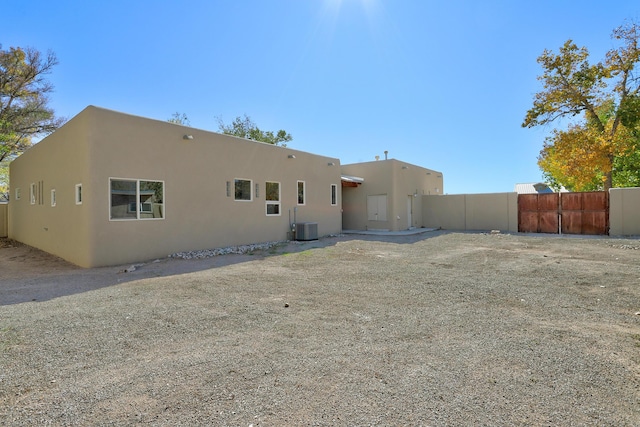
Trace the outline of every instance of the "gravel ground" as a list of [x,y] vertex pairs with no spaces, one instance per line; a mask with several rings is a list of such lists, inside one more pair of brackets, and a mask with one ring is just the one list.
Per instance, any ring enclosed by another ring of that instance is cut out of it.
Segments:
[[287,243],[247,253],[200,259],[169,258],[139,265],[84,270],[25,246],[3,241],[0,256],[0,425],[173,425],[268,426],[296,425],[393,426],[640,426],[640,241],[636,239],[580,238],[496,234],[431,232],[414,236],[339,236],[301,244]]

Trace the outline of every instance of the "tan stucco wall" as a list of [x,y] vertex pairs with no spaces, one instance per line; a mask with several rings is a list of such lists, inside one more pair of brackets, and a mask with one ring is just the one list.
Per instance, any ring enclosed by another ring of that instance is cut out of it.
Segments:
[[425,228],[440,228],[450,230],[462,230],[466,229],[465,195],[452,195],[430,196],[423,196],[424,201],[423,206],[423,220]]
[[517,193],[490,193],[484,194],[447,195],[439,196],[424,196],[424,210],[423,215],[425,228],[440,228],[452,230],[497,230],[513,232],[517,232],[518,227],[517,202]]
[[0,203],[0,237],[7,237],[8,235],[8,204],[6,203]]
[[[385,230],[396,231],[423,226],[423,195],[441,193],[443,188],[443,180],[442,173],[393,159],[343,165],[342,174],[363,178],[364,182],[356,187],[344,187],[342,191],[343,199],[343,230]],[[372,221],[367,218],[367,198],[374,195],[387,195],[387,221]],[[409,221],[409,212],[411,208],[411,225]]]
[[[22,199],[13,210],[13,218],[28,215],[29,223],[19,220],[10,232],[14,238],[53,253],[84,267],[120,264],[162,257],[175,252],[288,239],[294,212],[298,222],[318,222],[318,235],[339,233],[341,229],[340,160],[303,152],[97,108],[88,107],[63,127],[21,156],[11,171],[11,184],[22,186]],[[120,178],[164,181],[165,218],[157,220],[114,221],[109,219],[109,178]],[[58,187],[58,206],[31,206],[28,199],[29,180],[44,179],[46,188]],[[267,217],[265,213],[265,181],[281,182],[281,215]],[[252,180],[253,201],[234,201],[233,184],[236,178]],[[302,207],[297,205],[297,180],[306,181],[306,203]],[[83,183],[83,205],[74,206],[74,184]],[[331,184],[336,184],[338,192],[337,206],[330,206]],[[184,134],[193,135],[192,141],[183,139]],[[231,197],[227,196],[227,181],[231,187]],[[255,196],[255,184],[259,186],[259,195]]]
[[[28,150],[10,164],[9,237],[51,253],[80,265],[89,265],[93,256],[93,249],[89,244],[89,235],[86,231],[93,229],[93,218],[87,213],[86,204],[91,202],[93,195],[85,191],[85,205],[75,205],[75,185],[82,182],[85,187],[90,183],[89,140],[89,129],[90,115],[80,115]],[[35,205],[30,203],[30,186],[33,182],[39,191]],[[51,206],[51,189],[56,189],[56,207]],[[16,196],[16,190],[20,190],[20,200]]]
[[609,218],[610,222],[610,230],[609,234],[612,236],[623,236],[640,235],[640,188],[616,188],[609,191],[610,197],[610,214]]

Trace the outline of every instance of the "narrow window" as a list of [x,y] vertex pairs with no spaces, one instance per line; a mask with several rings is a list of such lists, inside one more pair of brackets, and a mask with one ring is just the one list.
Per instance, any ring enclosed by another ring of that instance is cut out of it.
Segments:
[[164,219],[164,182],[160,181],[154,181],[140,180],[139,183],[138,199],[137,200],[139,208],[139,219]]
[[15,191],[15,198],[16,200],[20,200],[21,196],[21,192],[20,188],[16,188]]
[[335,184],[331,184],[331,205],[333,206],[337,205],[337,185]]
[[251,193],[252,181],[250,180],[239,179],[235,179],[235,200],[240,201],[252,201]]
[[51,206],[54,207],[56,206],[56,191],[57,190],[53,189],[51,191]]
[[303,181],[297,181],[297,204],[300,205],[304,205],[305,203],[305,182]]
[[82,184],[76,184],[75,187],[75,204],[77,205],[81,205],[82,203]]
[[37,188],[35,183],[31,183],[30,186],[30,204],[35,205],[36,203],[36,196]]
[[280,182],[266,182],[265,185],[266,212],[266,216],[279,216],[281,212],[280,209]]

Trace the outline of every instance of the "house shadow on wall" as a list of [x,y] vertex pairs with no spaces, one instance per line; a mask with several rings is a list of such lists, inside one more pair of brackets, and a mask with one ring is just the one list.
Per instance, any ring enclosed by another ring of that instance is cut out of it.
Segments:
[[324,237],[317,240],[284,242],[268,249],[260,249],[246,254],[226,254],[203,258],[182,259],[169,257],[140,263],[108,267],[82,268],[35,248],[17,243],[0,245],[0,306],[31,302],[44,302],[60,297],[83,293],[146,279],[170,277],[189,274],[247,262],[254,262],[272,257],[332,247],[340,242],[357,241],[375,241],[400,244],[410,244],[446,233],[429,229],[419,229],[411,232],[386,232],[380,231],[358,232],[346,232],[338,236]]

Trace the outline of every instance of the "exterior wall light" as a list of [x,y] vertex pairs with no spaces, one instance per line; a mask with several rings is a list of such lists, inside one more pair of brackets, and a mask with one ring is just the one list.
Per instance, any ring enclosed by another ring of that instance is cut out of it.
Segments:
[[293,159],[297,158],[294,156],[296,155],[291,154],[290,155],[289,153],[288,158]]
[[184,140],[194,140],[193,135],[187,134],[186,133],[183,137]]
[[333,162],[328,162],[328,166],[335,166],[335,163]]

